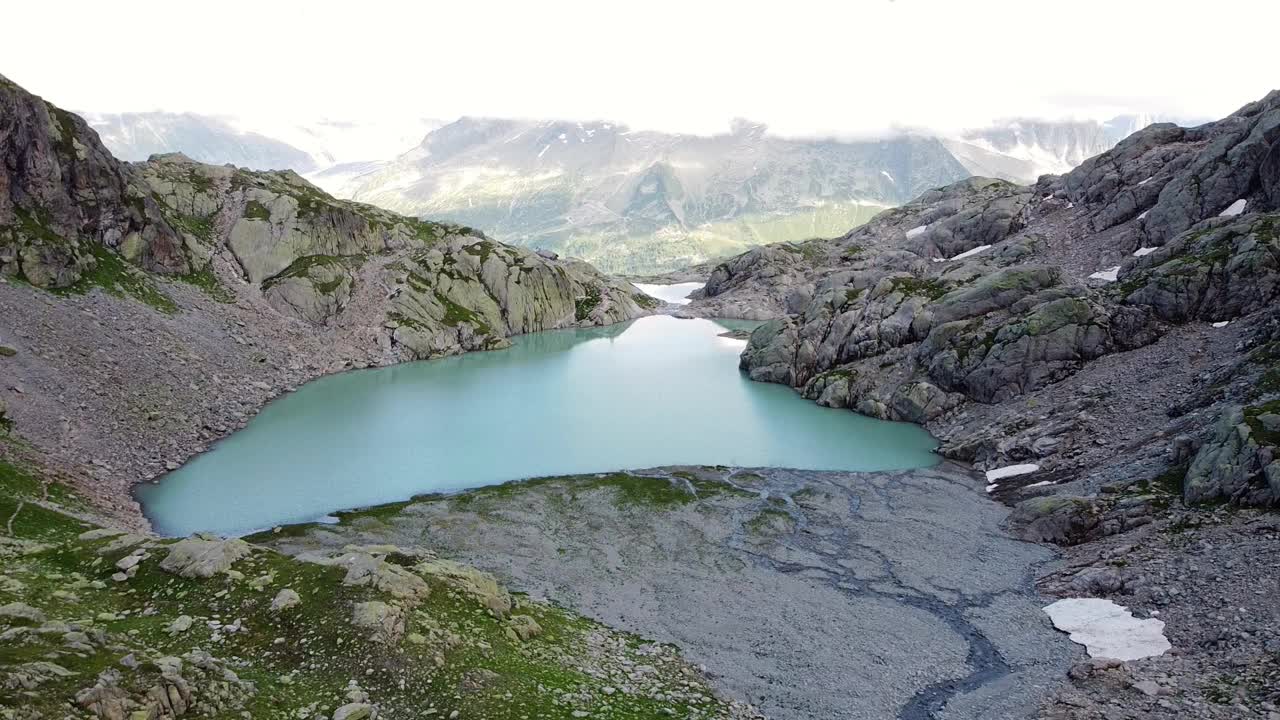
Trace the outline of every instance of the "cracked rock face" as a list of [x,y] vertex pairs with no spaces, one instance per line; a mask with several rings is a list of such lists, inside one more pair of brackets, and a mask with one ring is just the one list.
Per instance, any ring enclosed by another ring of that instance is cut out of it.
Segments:
[[154,271],[182,273],[189,270],[178,233],[165,220],[155,202],[139,186],[138,179],[130,169],[113,158],[84,120],[31,95],[0,75],[0,165],[6,169],[6,177],[0,179],[0,272],[23,277],[37,287],[58,288],[71,286],[96,265],[92,245],[117,249],[127,244],[146,247],[136,257],[141,266]]

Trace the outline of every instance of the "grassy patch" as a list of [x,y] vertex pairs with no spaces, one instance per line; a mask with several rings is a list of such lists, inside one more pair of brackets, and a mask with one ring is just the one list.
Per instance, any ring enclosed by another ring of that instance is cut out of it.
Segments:
[[96,243],[89,243],[89,250],[95,259],[94,267],[85,273],[79,281],[69,287],[50,290],[56,294],[84,294],[96,286],[115,296],[132,298],[166,314],[173,314],[179,309],[175,302],[156,287],[143,271],[129,264],[117,254]]
[[[420,577],[429,593],[409,601],[365,584],[344,584],[345,568],[302,562],[258,546],[226,572],[207,578],[184,578],[159,569],[172,541],[138,537],[120,545],[116,537],[78,540],[88,524],[29,501],[44,484],[29,474],[0,463],[0,516],[13,519],[13,537],[0,545],[4,560],[0,581],[0,605],[19,601],[38,609],[48,620],[47,631],[38,631],[41,621],[0,618],[0,631],[10,631],[0,649],[0,678],[12,679],[36,662],[57,664],[58,672],[43,679],[34,693],[20,683],[0,683],[0,716],[67,717],[78,693],[111,667],[120,691],[145,707],[150,688],[163,683],[160,661],[166,657],[183,658],[180,672],[197,703],[186,714],[203,717],[330,717],[335,708],[348,702],[349,682],[355,680],[386,717],[568,718],[566,695],[573,694],[572,708],[585,708],[592,718],[727,717],[727,709],[671,648],[609,629],[557,606],[496,592],[511,599],[510,612],[495,608],[467,584],[427,569],[408,553],[387,555],[387,564]],[[402,623],[392,635],[377,639],[351,622],[357,603],[382,601],[396,608]],[[116,581],[117,564],[137,547],[145,553],[130,578]],[[634,692],[612,679],[643,664],[651,667]],[[285,587],[297,593],[301,604],[284,611],[271,610],[272,599]],[[541,630],[521,639],[515,634],[517,616],[525,616]],[[187,630],[170,632],[169,628],[182,615],[192,620]],[[66,635],[70,623],[84,635]],[[138,663],[120,663],[128,655]]]
[[943,283],[934,279],[924,279],[913,277],[904,277],[900,276],[891,278],[891,286],[893,290],[908,296],[924,297],[933,300],[938,300],[948,292],[948,287]]
[[658,299],[641,292],[632,295],[632,298],[639,307],[646,309],[655,309],[662,305],[662,301]]
[[262,204],[255,200],[250,200],[245,204],[243,218],[270,222],[271,217],[270,210]]
[[444,309],[443,323],[450,326],[456,326],[463,323],[468,323],[474,326],[479,333],[486,334],[492,334],[492,330],[480,314],[457,303],[437,290],[432,290],[437,301]]
[[234,303],[236,299],[234,294],[220,283],[210,264],[197,271],[185,275],[177,276],[179,280],[199,288],[215,300],[222,303]]
[[750,534],[768,536],[788,533],[795,527],[795,521],[786,511],[775,506],[767,506],[759,511],[753,518],[746,523],[745,528]]
[[[364,256],[335,256],[318,254],[300,257],[279,273],[263,281],[262,286],[264,291],[286,279],[295,278],[304,278],[310,280],[317,291],[325,294],[334,292],[343,284],[345,272],[349,265],[363,263]],[[312,276],[312,270],[320,267],[341,268],[341,272],[333,279],[326,281],[316,281]]]
[[575,304],[575,316],[578,322],[586,320],[589,316],[600,304],[602,300],[600,288],[593,284],[585,287],[583,296],[576,299]]
[[1259,417],[1266,415],[1280,415],[1280,399],[1257,406],[1246,406],[1243,411],[1245,422],[1250,428],[1253,439],[1261,445],[1276,447],[1280,445],[1280,429],[1274,430],[1269,430]]

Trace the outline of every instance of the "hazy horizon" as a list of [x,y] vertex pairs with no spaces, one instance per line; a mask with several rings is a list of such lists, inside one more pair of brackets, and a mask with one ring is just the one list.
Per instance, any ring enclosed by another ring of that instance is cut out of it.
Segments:
[[[1280,7],[1225,0],[1192,23],[1165,3],[1080,1],[1066,11],[1004,0],[959,3],[930,0],[891,0],[833,5],[802,0],[772,13],[728,3],[681,3],[659,0],[640,9],[602,10],[598,4],[565,0],[537,5],[482,3],[443,7],[367,2],[356,13],[335,2],[222,3],[214,14],[196,14],[187,6],[149,0],[131,4],[127,14],[101,3],[23,4],[9,11],[18,28],[58,27],[63,46],[98,49],[91,63],[73,61],[74,53],[49,54],[45,32],[15,33],[0,49],[0,73],[60,106],[99,113],[165,111],[236,117],[258,126],[326,120],[361,121],[379,118],[432,118],[448,121],[465,116],[616,122],[634,129],[709,135],[726,132],[733,118],[748,118],[785,137],[858,138],[906,129],[952,132],[1010,118],[1100,120],[1127,114],[1216,119],[1272,90],[1267,35]],[[1200,57],[1230,58],[1233,63],[1186,63],[1186,47]],[[1158,64],[1177,61],[1178,73],[1160,71]]]

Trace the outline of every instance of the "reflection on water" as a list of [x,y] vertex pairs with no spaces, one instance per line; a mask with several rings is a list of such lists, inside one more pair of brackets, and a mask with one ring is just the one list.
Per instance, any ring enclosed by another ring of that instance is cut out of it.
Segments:
[[323,377],[270,404],[250,424],[155,485],[140,487],[139,497],[158,531],[176,535],[202,529],[238,534],[286,522],[313,520],[337,509],[402,499],[421,492],[455,490],[520,478],[688,463],[856,470],[894,469],[932,465],[934,441],[918,427],[869,419],[850,412],[818,407],[785,387],[751,382],[736,367],[744,342],[717,336],[727,329],[750,329],[756,323],[679,319],[657,316],[605,328],[546,332],[513,338],[513,348]]

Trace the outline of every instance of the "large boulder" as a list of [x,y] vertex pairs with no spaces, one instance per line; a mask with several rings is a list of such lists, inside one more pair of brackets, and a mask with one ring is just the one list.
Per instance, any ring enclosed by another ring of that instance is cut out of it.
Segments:
[[370,632],[369,639],[375,642],[386,643],[396,642],[403,634],[405,629],[404,609],[399,606],[379,601],[368,601],[354,604],[351,623],[356,627]]
[[1017,504],[1008,521],[1010,528],[1016,537],[1033,542],[1046,542],[1061,545],[1073,545],[1088,539],[1099,523],[1099,509],[1088,498],[1064,495],[1030,498]]
[[229,570],[236,561],[250,554],[252,548],[240,539],[225,539],[212,535],[200,533],[182,540],[171,546],[169,553],[160,564],[162,570],[187,578],[209,578],[216,574]]

